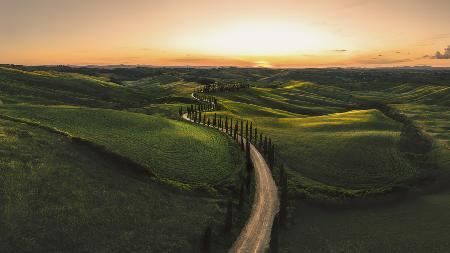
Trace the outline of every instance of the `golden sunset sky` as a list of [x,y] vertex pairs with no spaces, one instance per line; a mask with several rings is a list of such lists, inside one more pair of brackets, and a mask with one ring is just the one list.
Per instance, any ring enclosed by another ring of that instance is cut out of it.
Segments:
[[[450,0],[313,0],[271,0],[230,0],[226,1],[212,0],[26,0],[0,0],[0,63],[35,65],[52,64],[72,64],[76,65],[143,64],[174,66],[231,66],[298,67],[358,66],[367,67],[421,65],[450,66],[450,49],[446,50],[450,44]],[[442,52],[436,57],[436,51]]]

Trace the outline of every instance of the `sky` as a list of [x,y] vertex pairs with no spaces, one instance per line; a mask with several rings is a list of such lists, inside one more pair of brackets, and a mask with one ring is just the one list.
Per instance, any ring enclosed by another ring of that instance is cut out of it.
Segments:
[[100,65],[131,64],[173,66],[223,66],[292,68],[297,67],[381,67],[427,65],[450,67],[450,0],[262,0],[115,0],[0,0],[0,63],[35,65],[69,64],[74,65]]

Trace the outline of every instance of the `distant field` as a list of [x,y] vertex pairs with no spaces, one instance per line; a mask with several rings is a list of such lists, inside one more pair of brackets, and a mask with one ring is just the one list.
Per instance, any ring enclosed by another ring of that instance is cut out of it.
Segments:
[[284,111],[286,113],[305,115],[320,115],[345,111],[346,101],[349,97],[349,93],[345,93],[343,89],[330,86],[319,86],[311,83],[299,82],[288,82],[279,85],[274,88],[251,88],[236,92],[222,93],[216,93],[215,95],[227,100],[258,106]]
[[150,96],[157,97],[171,96],[176,97],[189,97],[194,90],[199,87],[199,84],[192,82],[185,82],[181,81],[177,78],[172,76],[164,75],[166,76],[162,76],[146,78],[135,81],[130,81],[124,82],[125,86],[133,88],[141,92]]
[[[253,121],[259,132],[271,137],[276,145],[278,161],[282,162],[291,170],[290,185],[298,191],[313,194],[312,198],[321,197],[315,196],[317,189],[322,189],[327,192],[344,191],[352,195],[362,191],[382,191],[416,176],[419,169],[400,152],[398,145],[402,125],[387,117],[377,110],[365,110],[345,112],[346,100],[351,99],[344,89],[335,87],[326,86],[322,87],[310,83],[296,82],[289,82],[279,85],[275,88],[259,88],[235,92],[217,94],[223,107],[219,114],[225,116]],[[301,104],[308,107],[310,111],[294,109]],[[313,116],[309,114],[327,114],[323,116]],[[289,105],[288,109],[282,105]]]
[[422,104],[439,105],[446,106],[450,106],[450,88],[447,84],[446,86],[442,85],[414,84],[407,83],[403,84],[392,84],[384,89],[372,91],[355,91],[351,93],[361,97],[373,100],[382,101],[391,104],[409,103]]
[[241,153],[233,142],[225,136],[211,129],[203,128],[186,123],[155,116],[110,110],[60,106],[26,106],[5,106],[0,109],[0,113],[15,117],[28,119],[44,125],[50,126],[104,146],[109,150],[127,157],[143,165],[160,178],[188,184],[216,184],[230,177],[234,172],[239,170],[243,160]]
[[[230,117],[253,121],[257,128],[276,142],[278,159],[291,169],[290,185],[300,191],[312,192],[309,188],[323,189],[327,192],[343,190],[352,195],[366,190],[375,191],[383,191],[417,176],[421,172],[417,165],[400,152],[398,143],[403,125],[387,117],[377,110],[355,111],[348,111],[352,103],[368,99],[387,103],[401,101],[408,104],[393,105],[405,113],[418,123],[437,140],[447,143],[448,139],[446,128],[447,118],[450,118],[448,107],[433,105],[429,103],[445,104],[445,98],[449,93],[449,88],[441,85],[385,85],[380,89],[347,91],[344,86],[320,85],[308,82],[283,80],[279,81],[272,80],[273,85],[261,85],[265,88],[253,88],[237,91],[214,93],[219,97],[223,108],[218,114]],[[444,167],[450,163],[449,156],[435,148],[432,155],[434,160]],[[417,104],[417,102],[428,103],[430,104]]]

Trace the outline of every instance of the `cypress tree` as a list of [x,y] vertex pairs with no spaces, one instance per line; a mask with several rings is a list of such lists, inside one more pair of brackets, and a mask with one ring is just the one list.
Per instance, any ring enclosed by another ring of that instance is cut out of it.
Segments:
[[228,117],[226,117],[225,122],[225,131],[228,135]]
[[267,157],[269,161],[269,165],[270,164],[270,160],[271,152],[272,152],[271,150],[272,146],[271,139],[270,137],[268,141],[267,152]]
[[231,197],[228,201],[227,205],[227,209],[226,213],[225,222],[224,231],[227,233],[231,232],[232,228],[233,216],[233,205]]
[[217,116],[215,112],[214,114],[213,125],[215,129],[216,126]]
[[238,121],[236,121],[235,126],[234,135],[234,139],[237,140],[238,126]]
[[248,121],[246,121],[246,129],[245,127],[246,133],[245,138],[248,139]]
[[230,118],[230,132],[229,134],[232,138],[233,134],[233,120],[234,119]]
[[250,143],[248,139],[246,139],[246,150],[245,148],[246,152],[246,157],[249,162],[251,162],[250,151]]
[[201,253],[209,253],[213,252],[211,250],[212,232],[212,229],[210,225],[205,229],[203,236],[202,241]]
[[208,128],[210,125],[210,118],[208,116],[207,123]]
[[202,114],[200,110],[199,113],[198,123],[201,123],[202,118]]
[[204,114],[203,117],[203,125],[206,125],[206,114]]
[[253,136],[253,129],[252,122],[250,122],[250,135],[249,133],[250,142],[252,142]]
[[254,135],[254,143],[255,147],[257,147],[258,141],[257,142],[258,138],[257,128],[255,126]]
[[270,158],[270,166],[273,167],[275,163],[275,150],[274,152],[275,148],[275,146],[276,145],[272,144]]
[[283,181],[283,176],[284,176],[283,174],[285,173],[284,169],[284,165],[282,162],[280,166],[279,179],[278,186],[281,188]]
[[243,128],[244,130],[243,125],[243,120],[241,120],[240,128],[241,127],[240,131],[241,141],[243,138]]
[[261,150],[263,143],[263,136],[261,132],[260,135],[259,147]]
[[244,151],[244,147],[243,136],[243,122],[241,119],[241,125],[240,134],[240,138],[241,150]]
[[264,139],[263,152],[265,159],[267,156],[267,150],[268,152],[267,147],[268,147],[267,144],[267,136],[264,137]]
[[219,117],[219,122],[218,127],[220,130],[221,126],[222,122],[221,124],[222,120],[221,121],[222,116],[220,114]]

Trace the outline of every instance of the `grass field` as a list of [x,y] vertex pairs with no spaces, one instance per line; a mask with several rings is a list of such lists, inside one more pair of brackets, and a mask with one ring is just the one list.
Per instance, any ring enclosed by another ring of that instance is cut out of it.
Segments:
[[[398,145],[400,137],[401,124],[389,119],[377,110],[360,110],[314,117],[292,118],[281,118],[265,117],[245,118],[253,121],[259,131],[270,136],[276,145],[278,159],[291,171],[289,182],[293,190],[309,195],[313,194],[312,198],[317,198],[315,191],[343,191],[351,195],[362,194],[367,191],[377,192],[386,190],[416,176],[419,169],[400,152]],[[234,114],[222,113],[229,116],[237,116]]]
[[224,214],[222,200],[192,197],[174,193],[131,171],[117,162],[101,156],[95,151],[71,142],[66,138],[23,124],[0,120],[0,221],[0,252],[181,252],[195,252],[204,229],[210,223],[218,227],[216,231],[220,231]]
[[346,102],[349,98],[349,94],[345,93],[343,89],[330,86],[319,86],[312,83],[302,82],[287,82],[279,85],[274,88],[252,88],[237,92],[221,93],[216,93],[220,98],[237,102],[284,111],[288,113],[304,115],[322,115],[332,113],[345,111]]
[[279,152],[289,168],[310,178],[330,185],[353,189],[385,186],[396,182],[414,175],[416,168],[408,162],[398,150],[397,146],[401,125],[391,120],[378,111],[374,110],[365,111],[353,111],[317,117],[256,120],[256,124],[260,130],[272,137],[278,147]]
[[388,206],[364,208],[342,209],[327,209],[309,206],[298,201],[295,205],[295,210],[292,214],[292,222],[287,229],[282,231],[280,252],[344,252],[348,253],[371,252],[390,252],[394,253],[409,252],[447,252],[450,245],[447,231],[450,231],[450,219],[448,215],[442,215],[450,212],[450,191],[421,196],[416,199]]
[[[421,170],[398,149],[402,125],[387,117],[377,110],[363,110],[347,111],[349,100],[353,101],[359,99],[349,95],[343,88],[317,85],[305,82],[283,82],[272,88],[253,88],[243,91],[216,94],[220,99],[222,109],[218,114],[230,117],[253,121],[255,127],[261,132],[272,138],[276,145],[278,161],[283,162],[291,172],[289,182],[292,189],[311,198],[331,198],[322,195],[323,193],[342,192],[336,195],[362,196],[369,192],[383,192],[416,177]],[[300,105],[308,107],[310,111],[294,108]],[[290,105],[287,109],[284,104]]]
[[0,108],[0,112],[13,117],[28,119],[46,126],[52,127],[103,146],[108,150],[129,158],[143,165],[160,179],[169,180],[175,183],[180,182],[188,185],[213,185],[229,178],[234,172],[239,170],[243,163],[242,155],[234,143],[225,136],[211,129],[202,128],[188,123],[172,120],[156,116],[110,110],[62,106],[38,106],[12,105]]

